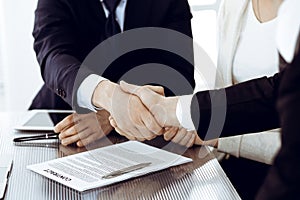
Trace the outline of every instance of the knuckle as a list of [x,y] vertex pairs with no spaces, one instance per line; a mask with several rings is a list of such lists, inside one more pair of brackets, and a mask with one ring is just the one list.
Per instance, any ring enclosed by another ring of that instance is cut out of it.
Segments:
[[62,140],[65,138],[65,135],[62,133],[59,134],[59,139]]
[[164,139],[167,141],[171,141],[170,140],[172,137],[173,136],[169,133],[171,132],[168,133],[164,135]]
[[156,135],[153,134],[150,138],[149,140],[151,140],[157,137],[156,136]]
[[75,144],[79,147],[83,147],[84,145],[82,141],[79,141]]
[[54,128],[54,132],[57,133],[61,132],[61,127],[58,125],[57,124]]
[[68,125],[72,123],[73,123],[73,117],[72,119],[70,118],[66,119],[66,121],[64,123],[64,125]]
[[137,138],[137,140],[141,142],[145,141],[145,138]]
[[167,141],[170,141],[170,138],[165,136],[164,135],[164,139]]
[[63,146],[67,146],[68,145],[66,140],[62,140],[61,143]]

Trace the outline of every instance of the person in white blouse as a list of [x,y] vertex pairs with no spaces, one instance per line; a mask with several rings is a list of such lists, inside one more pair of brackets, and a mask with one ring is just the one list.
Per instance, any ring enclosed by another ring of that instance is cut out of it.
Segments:
[[[216,80],[216,88],[221,88],[226,87],[253,79],[265,76],[270,77],[279,71],[279,58],[276,46],[276,30],[278,21],[277,16],[277,12],[283,0],[224,0],[221,5],[218,18],[219,36],[218,68],[223,80]],[[236,157],[241,157],[271,165],[281,146],[280,131],[278,129],[263,132],[236,136],[231,137],[219,138],[217,148],[219,151],[227,153]],[[223,168],[237,189],[243,199],[253,199],[269,168],[265,165],[241,159],[230,158],[221,162]],[[254,171],[251,176],[249,171]]]
[[[231,98],[227,105],[230,106],[229,110],[239,108],[245,113],[237,111],[226,114],[235,122],[239,122],[238,118],[243,118],[243,114],[248,116],[251,121],[244,125],[249,130],[253,127],[257,127],[257,130],[266,130],[269,125],[266,125],[270,119],[280,118],[280,124],[276,120],[272,122],[274,127],[282,125],[282,147],[277,155],[265,181],[255,199],[298,199],[299,175],[298,171],[299,165],[299,118],[296,117],[299,115],[299,80],[299,63],[300,59],[299,55],[300,39],[299,35],[300,27],[300,16],[299,12],[300,4],[298,0],[286,0],[281,7],[278,16],[278,26],[274,32],[276,48],[281,57],[280,68],[281,72],[272,77],[255,79],[232,86],[226,88],[227,95],[236,96],[233,103]],[[195,109],[195,103],[206,108],[209,104],[198,101],[208,97],[208,91],[198,92],[194,95],[183,96],[168,98],[159,95],[144,87],[128,84],[121,81],[121,88],[126,92],[137,95],[150,110],[157,120],[162,123],[162,119],[166,119],[165,124],[169,126],[182,126],[188,128],[190,123],[183,120],[181,114],[190,115],[195,126],[198,119],[195,113],[200,111]],[[236,91],[243,88],[253,89],[266,89],[258,92],[248,91],[241,95],[248,98],[238,98]],[[247,174],[248,178],[257,176],[257,171],[245,171],[237,168],[235,173],[243,172]],[[247,195],[241,195],[242,199],[254,199],[256,191],[251,190]],[[152,109],[153,105],[162,105],[169,111],[166,115],[163,111]],[[252,182],[244,176],[239,177],[242,182],[254,184],[260,187],[261,182]],[[240,125],[233,124],[229,125],[225,124],[224,129],[232,130]],[[260,94],[265,94],[264,101],[256,101]],[[237,104],[250,105],[250,108],[241,109],[242,108]],[[254,99],[246,95],[246,93],[255,94]],[[221,90],[214,90],[214,94],[218,96]],[[110,118],[112,126],[118,125]],[[192,102],[189,103],[188,96],[192,97]],[[181,106],[182,112],[176,112]],[[248,112],[254,108],[256,112]],[[271,91],[275,95],[267,93]],[[277,106],[273,103],[277,101]],[[203,135],[199,131],[198,135]],[[266,99],[272,99],[268,102]],[[251,188],[245,188],[249,191]],[[263,121],[266,123],[259,123]]]
[[[219,28],[218,32],[219,38],[218,70],[221,74],[221,78],[216,80],[216,84],[214,89],[227,87],[247,81],[266,76],[270,77],[279,72],[279,58],[275,40],[277,24],[277,12],[283,0],[224,0],[221,5],[219,12],[218,26]],[[216,146],[219,151],[225,152],[238,157],[242,157],[268,164],[272,164],[273,160],[281,146],[280,133],[278,129],[263,132],[223,138],[219,138]],[[241,165],[233,166],[240,161],[235,161],[227,167],[232,168],[230,173],[235,173],[240,170],[244,173],[248,173],[246,169],[240,168],[246,165],[251,165],[251,162]],[[268,168],[258,164],[257,166],[246,168],[249,169],[254,169],[263,171],[258,175],[264,175]],[[248,186],[249,193],[244,194],[243,197],[250,193],[255,194],[253,191],[259,189],[259,183],[255,183],[255,187],[250,189]],[[194,128],[188,127],[191,123],[182,121],[180,124],[186,128]],[[111,119],[113,126],[118,125]],[[257,177],[262,181],[264,177]],[[248,180],[251,185],[253,180]],[[241,182],[248,182],[241,179]],[[191,105],[187,103],[180,104]],[[242,179],[242,175],[238,178]],[[215,142],[208,142],[212,144]]]
[[[224,87],[264,76],[272,76],[279,71],[279,59],[275,41],[275,32],[277,25],[277,12],[282,0],[225,0],[220,8],[219,17],[219,41],[218,70],[222,73],[223,81],[217,80],[216,88]],[[243,157],[265,163],[271,164],[280,146],[280,141],[279,130],[275,130],[251,135],[250,134],[226,138],[220,138],[218,144],[218,149],[222,151],[238,157]]]

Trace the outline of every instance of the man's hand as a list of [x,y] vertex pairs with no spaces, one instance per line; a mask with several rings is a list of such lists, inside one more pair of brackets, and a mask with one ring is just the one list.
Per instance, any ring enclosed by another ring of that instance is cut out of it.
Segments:
[[92,101],[95,106],[103,108],[110,112],[110,114],[117,124],[116,131],[125,136],[131,140],[137,140],[141,141],[145,140],[150,140],[154,138],[158,135],[162,135],[162,127],[158,124],[156,120],[149,111],[143,104],[140,99],[136,96],[125,92],[121,90],[120,86],[116,84],[109,81],[102,81],[96,88],[93,96]]
[[[198,135],[196,131],[188,131],[183,128],[177,128],[175,127],[181,127],[176,115],[176,111],[178,99],[178,97],[165,97],[158,94],[152,91],[145,86],[138,86],[134,85],[121,81],[120,85],[122,90],[131,94],[133,94],[139,97],[143,103],[150,111],[154,116],[158,122],[162,127],[166,127],[165,129],[164,138],[165,140],[180,144],[180,145],[188,147],[192,146],[193,144],[200,145],[204,145],[217,146],[217,140],[203,141]],[[113,127],[117,125],[110,117],[110,122]]]
[[[179,145],[188,147],[188,148],[194,145],[195,144],[199,145],[203,145],[204,143],[198,136],[196,131],[187,131],[187,130],[183,128],[173,127],[168,127],[164,128],[164,133],[163,133],[165,141],[170,141]],[[123,131],[118,128],[117,124],[111,116],[109,118],[111,124],[120,135],[126,136],[126,135]]]
[[62,145],[68,145],[76,142],[77,147],[82,147],[102,138],[110,133],[113,129],[108,120],[109,114],[106,110],[101,110],[96,113],[93,112],[88,114],[79,114],[75,113],[68,116],[55,126],[54,131],[59,134],[60,132],[59,137],[61,140]]

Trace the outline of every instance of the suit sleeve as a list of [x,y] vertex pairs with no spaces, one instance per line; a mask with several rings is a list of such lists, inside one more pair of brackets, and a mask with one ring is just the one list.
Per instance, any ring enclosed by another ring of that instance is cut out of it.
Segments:
[[191,111],[192,119],[200,137],[205,140],[248,133],[252,133],[277,128],[279,127],[279,121],[275,103],[277,98],[278,84],[284,72],[281,72],[269,78],[265,77],[238,84],[224,89],[199,92],[194,95],[191,106]]
[[[184,34],[192,39],[193,37],[191,25],[192,13],[191,15],[190,7],[187,0],[171,0],[171,3],[168,10],[165,22],[166,24],[164,25],[166,28],[174,30]],[[179,66],[179,69],[177,69],[188,81],[190,85],[194,90],[195,86],[194,73],[194,62],[193,39],[192,41],[191,39],[189,44],[184,44],[180,47],[186,49],[184,54],[188,55],[190,61],[193,61],[193,63],[189,64],[178,59],[174,59],[173,63],[177,63],[175,65]],[[179,94],[182,95],[187,95],[191,93],[193,91],[186,91],[186,92]],[[180,48],[179,44],[177,48]]]
[[76,30],[74,30],[74,21],[72,18],[72,12],[66,1],[56,0],[39,0],[35,14],[35,21],[33,34],[34,38],[34,49],[36,53],[38,62],[40,64],[42,76],[48,88],[49,88],[58,95],[62,97],[69,105],[72,105],[73,87],[77,72],[81,64],[78,57],[76,50],[78,47],[76,44]]

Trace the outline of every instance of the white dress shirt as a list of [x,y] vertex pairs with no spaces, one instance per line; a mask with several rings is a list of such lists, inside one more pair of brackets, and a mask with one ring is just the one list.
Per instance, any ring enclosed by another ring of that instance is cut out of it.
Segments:
[[241,34],[233,62],[233,71],[232,69],[234,85],[235,84],[258,78],[265,76],[269,77],[272,76],[279,71],[279,59],[278,52],[276,46],[275,34],[277,26],[277,17],[267,22],[262,23],[258,21],[253,10],[252,1],[250,1],[248,5],[248,12],[243,30]]
[[297,41],[299,33],[300,25],[300,14],[299,10],[300,6],[300,1],[298,0],[285,0],[282,4],[282,5],[278,13],[279,18],[277,32],[276,37],[276,41],[278,49],[283,58],[289,63],[291,63],[294,57],[296,45],[297,45]]
[[[229,153],[238,157],[241,156],[250,159],[269,164],[271,164],[276,153],[280,149],[281,143],[279,132],[273,131],[266,131],[266,132],[244,135],[243,137],[239,136],[224,138],[220,138],[219,143],[218,150]],[[277,48],[282,56],[287,62],[291,62],[294,57],[300,26],[300,13],[298,10],[300,6],[300,0],[285,0],[282,5],[279,11],[277,21],[273,21],[272,23],[277,23],[277,27],[272,31],[277,34],[273,44],[277,44]],[[236,1],[237,5],[243,4],[242,9],[246,4],[248,11],[250,10],[248,0],[243,1]],[[182,125],[190,123],[188,122],[183,122],[181,115],[177,115],[178,119]],[[222,55],[226,58],[231,57],[224,53],[219,54]],[[180,103],[187,106],[191,104],[189,101],[184,103]],[[231,59],[228,63],[223,61],[219,63],[226,63],[230,67]],[[229,44],[235,44],[240,45],[238,42],[230,42]],[[236,58],[232,55],[232,64]],[[228,74],[232,75],[231,70],[228,70]],[[185,109],[181,106],[176,107],[179,109]],[[233,45],[226,45],[221,46],[230,47]],[[226,49],[225,49],[225,52],[233,52]],[[231,0],[226,3],[231,4]],[[229,18],[229,20],[233,20],[235,18]],[[240,38],[235,35],[235,39]],[[221,25],[226,24],[222,21]],[[237,32],[235,29],[232,34]],[[237,78],[232,76],[233,80]],[[230,85],[230,81],[226,83]],[[221,19],[225,18],[223,15]],[[191,108],[184,108],[189,110]],[[250,13],[249,12],[241,12],[246,13]],[[272,35],[272,41],[274,38]],[[226,30],[228,31],[228,26]]]
[[176,115],[178,120],[182,127],[189,131],[195,130],[191,115],[191,103],[193,96],[194,95],[186,95],[184,96],[180,96],[177,104],[176,111]]
[[[235,56],[233,62],[233,79],[235,83],[242,82],[267,75],[267,76],[271,76],[278,72],[278,53],[276,49],[275,34],[277,23],[277,19],[274,19],[268,22],[264,23],[260,23],[257,19],[254,13],[253,8],[251,0],[247,6],[248,11],[245,21],[245,27],[242,32],[240,38],[237,48]],[[191,103],[192,95],[190,96],[184,96],[180,97],[177,106],[176,115],[178,120],[182,126],[188,130],[193,130],[195,129],[193,125],[190,113],[186,113],[190,111],[190,107]]]
[[[77,94],[77,102],[80,107],[86,108],[93,111],[97,111],[92,103],[92,98],[94,91],[98,84],[102,81],[107,80],[107,79],[101,76],[95,74],[91,74],[82,82],[78,89]],[[121,0],[116,10],[116,20],[119,24],[121,30],[123,33],[124,28],[125,16],[125,11],[127,3],[127,0]],[[100,0],[104,10],[106,17],[108,17],[109,13],[109,12],[104,3],[103,0]]]

